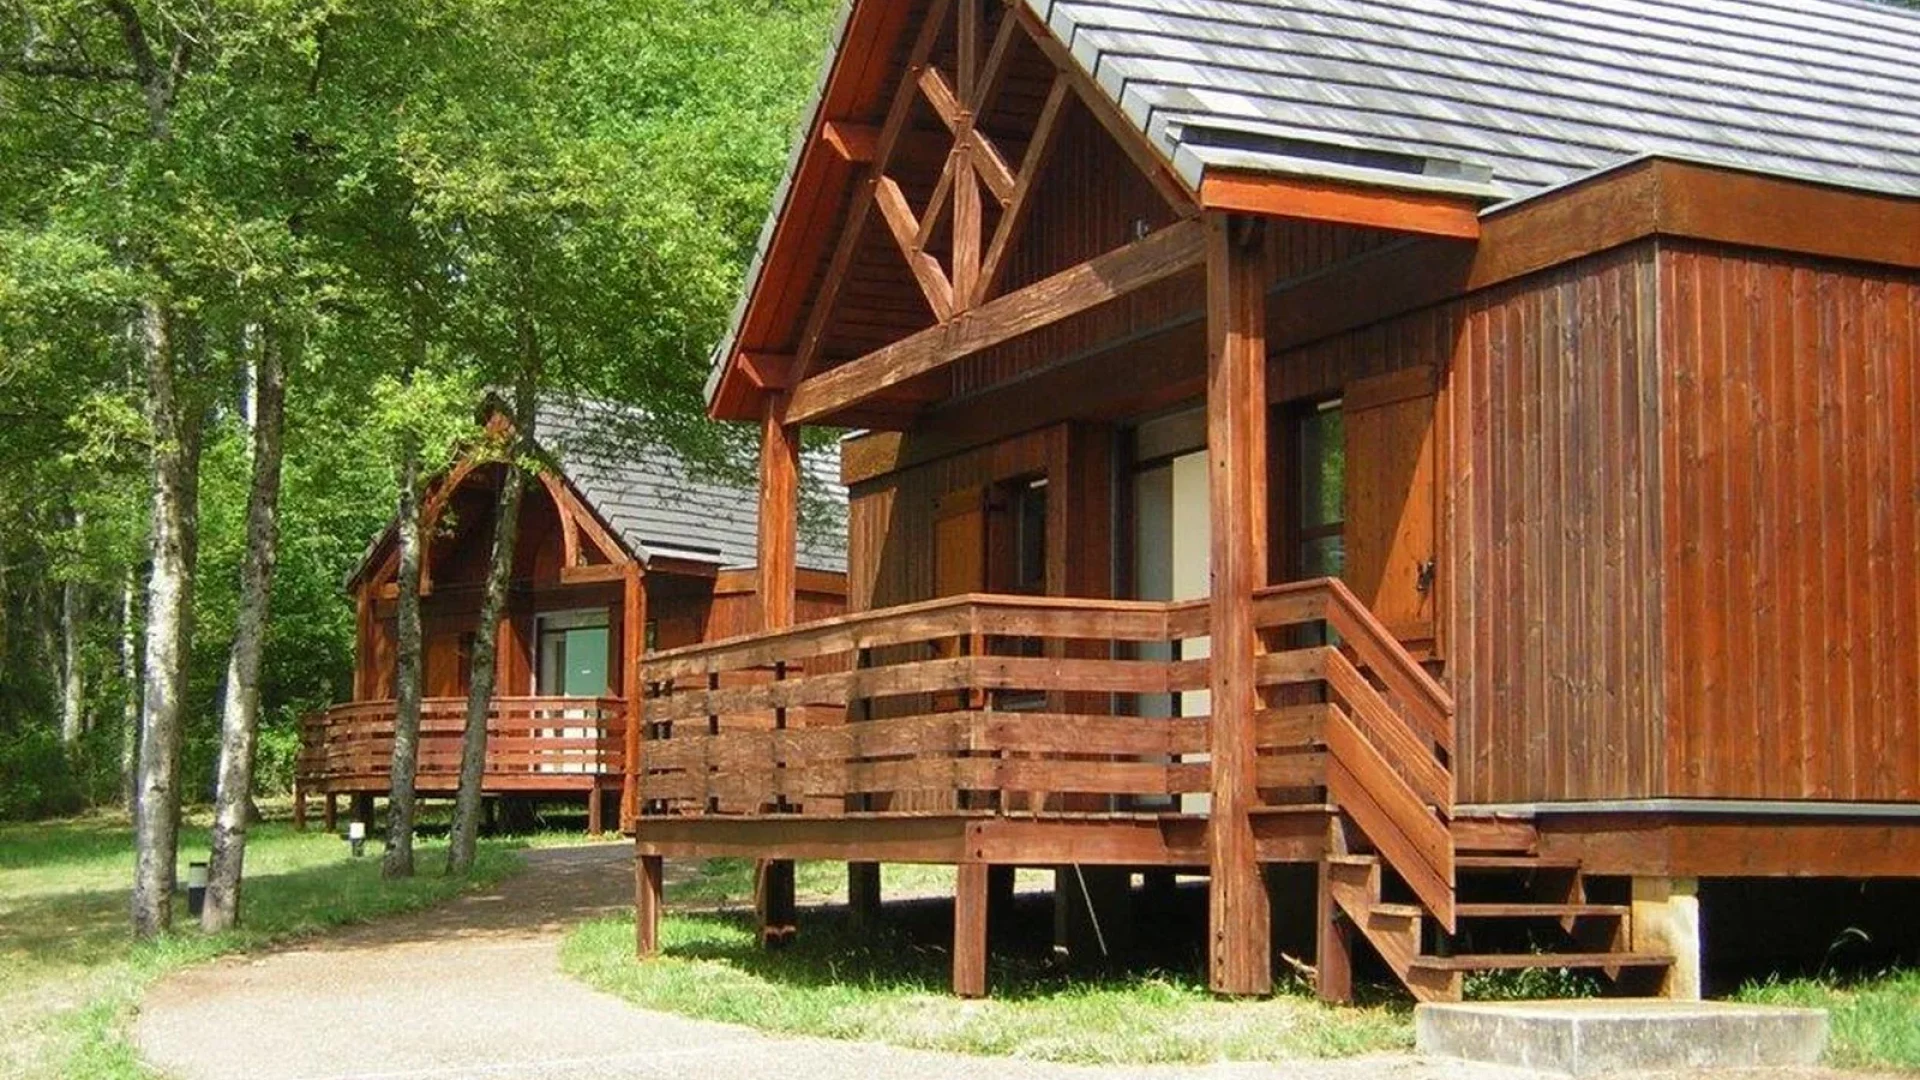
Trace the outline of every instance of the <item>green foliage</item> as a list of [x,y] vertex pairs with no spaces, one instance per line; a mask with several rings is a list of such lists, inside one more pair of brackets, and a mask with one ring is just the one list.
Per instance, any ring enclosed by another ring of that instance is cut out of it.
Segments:
[[1858,978],[1773,979],[1744,986],[1735,996],[1738,1001],[1827,1009],[1832,1033],[1826,1058],[1837,1067],[1920,1070],[1920,969],[1900,969]]
[[857,932],[846,923],[844,909],[811,912],[804,931],[788,949],[770,952],[760,947],[748,914],[672,914],[662,921],[663,957],[636,963],[631,918],[600,920],[576,929],[562,945],[562,968],[579,979],[642,1006],[784,1033],[884,1042],[928,1049],[1099,1064],[1282,1060],[1340,1056],[1410,1047],[1411,1029],[1404,1006],[1334,1007],[1315,1002],[1304,988],[1259,1001],[1220,1002],[1193,976],[1149,972],[1087,980],[997,951],[990,957],[991,999],[967,1002],[950,995],[948,953],[889,927]]
[[[821,56],[834,0],[421,0],[219,0],[193,5],[131,4],[162,63],[188,41],[164,137],[155,127],[112,7],[83,0],[23,0],[0,15],[0,748],[42,763],[31,785],[17,768],[1,772],[0,817],[115,797],[123,684],[119,672],[121,587],[145,562],[149,445],[135,317],[142,299],[159,299],[179,312],[184,388],[209,425],[201,478],[201,538],[182,788],[191,801],[211,782],[217,705],[237,599],[247,481],[242,369],[268,326],[292,342],[280,556],[264,668],[260,784],[269,790],[288,781],[296,717],[339,696],[350,673],[354,617],[341,586],[397,503],[396,462],[408,441],[422,448],[429,474],[476,437],[475,404],[537,348],[549,388],[619,401],[639,420],[605,434],[616,454],[663,442],[714,471],[736,466],[747,433],[704,422],[700,388]],[[75,755],[46,762],[44,736],[57,727],[59,593],[67,581],[80,585],[88,735]]]

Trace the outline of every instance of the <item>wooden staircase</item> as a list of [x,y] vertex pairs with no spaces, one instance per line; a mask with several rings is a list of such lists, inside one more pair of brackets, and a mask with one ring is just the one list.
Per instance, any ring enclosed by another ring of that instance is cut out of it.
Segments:
[[1595,901],[1588,897],[1589,882],[1578,862],[1545,858],[1536,853],[1532,828],[1509,823],[1499,830],[1501,840],[1488,840],[1485,829],[1455,828],[1455,933],[1438,924],[1379,855],[1372,852],[1329,855],[1324,868],[1329,896],[1348,926],[1366,940],[1419,1001],[1459,1001],[1468,972],[1523,969],[1597,969],[1627,993],[1651,990],[1674,958],[1668,954],[1631,951],[1631,908],[1629,904]]

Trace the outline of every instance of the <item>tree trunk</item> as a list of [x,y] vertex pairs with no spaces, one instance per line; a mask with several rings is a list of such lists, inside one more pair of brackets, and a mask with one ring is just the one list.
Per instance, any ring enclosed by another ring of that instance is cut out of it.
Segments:
[[420,449],[417,435],[409,431],[403,436],[398,516],[399,563],[397,577],[397,667],[395,685],[395,714],[390,779],[387,849],[382,861],[382,875],[387,878],[411,877],[414,873],[413,840],[416,811],[415,789],[422,694],[422,644],[420,602],[421,550],[419,471]]
[[466,874],[473,862],[479,822],[487,735],[486,726],[496,679],[496,647],[499,624],[505,608],[512,569],[520,503],[525,480],[520,460],[534,440],[535,404],[539,366],[529,345],[530,329],[522,324],[523,364],[515,383],[513,429],[507,469],[498,500],[488,574],[471,657],[471,677],[462,746],[461,766],[446,870],[451,874]]
[[[80,657],[81,623],[80,584],[70,578],[62,584],[61,611],[62,665],[61,692],[61,739],[63,748],[71,758],[75,753],[84,730],[84,697],[83,670]],[[84,517],[76,514],[74,524],[77,529],[83,525]]]
[[147,376],[147,413],[152,432],[151,568],[149,572],[142,719],[134,825],[136,861],[131,907],[134,935],[148,938],[169,929],[176,874],[180,796],[177,776],[182,737],[182,716],[192,633],[192,605],[197,536],[198,469],[203,419],[198,409],[187,406],[177,381],[174,313],[164,301],[152,296],[142,303],[142,347]]
[[252,463],[240,597],[224,695],[216,807],[202,926],[208,933],[230,929],[237,921],[248,824],[257,818],[252,789],[260,700],[259,681],[277,553],[277,513],[282,470],[287,330],[276,327],[262,329],[257,361],[253,366]]
[[138,589],[136,570],[130,566],[125,573],[122,586],[121,611],[120,672],[122,680],[122,728],[120,770],[121,803],[131,814],[136,802],[136,788],[135,777],[142,695],[138,669],[139,641],[137,621]]

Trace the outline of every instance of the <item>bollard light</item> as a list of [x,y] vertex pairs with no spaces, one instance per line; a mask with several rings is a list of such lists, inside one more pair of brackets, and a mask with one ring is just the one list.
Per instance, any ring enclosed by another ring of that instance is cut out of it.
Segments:
[[208,878],[208,862],[190,862],[188,867],[187,882],[187,905],[189,915],[198,919],[203,910]]
[[354,821],[349,824],[348,831],[348,839],[352,855],[357,858],[363,856],[366,836],[366,826],[364,822]]

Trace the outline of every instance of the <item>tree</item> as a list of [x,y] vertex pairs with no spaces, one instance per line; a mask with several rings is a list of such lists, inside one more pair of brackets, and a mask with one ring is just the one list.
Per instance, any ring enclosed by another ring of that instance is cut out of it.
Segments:
[[260,707],[260,678],[278,544],[277,519],[282,470],[286,356],[298,332],[277,323],[262,328],[252,384],[252,475],[246,521],[246,542],[239,610],[226,683],[215,816],[202,927],[211,932],[230,929],[237,920],[246,838],[252,802],[255,749]]

